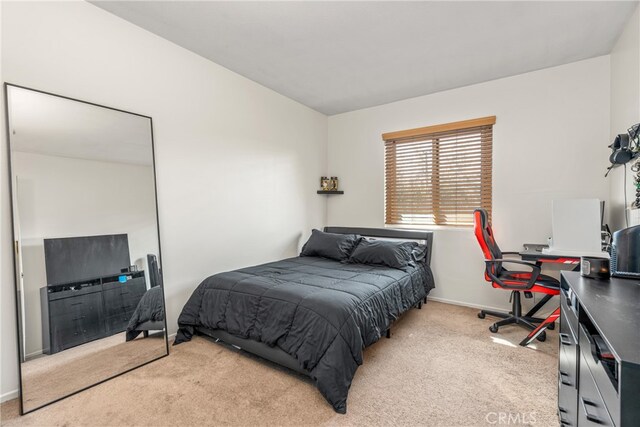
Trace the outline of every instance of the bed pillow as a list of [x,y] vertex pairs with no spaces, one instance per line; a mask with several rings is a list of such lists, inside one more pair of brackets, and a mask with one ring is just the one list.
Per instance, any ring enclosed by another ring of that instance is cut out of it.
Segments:
[[362,239],[354,250],[349,259],[350,263],[369,264],[384,265],[393,268],[402,269],[414,263],[413,250],[419,245],[415,242],[405,242],[377,240]]
[[346,261],[362,237],[354,234],[344,234],[328,233],[313,229],[310,237],[303,247],[300,256],[314,256],[332,259],[339,261]]
[[412,255],[413,261],[417,262],[415,263],[426,262],[427,258],[428,248],[426,244],[416,244],[416,245],[412,250]]

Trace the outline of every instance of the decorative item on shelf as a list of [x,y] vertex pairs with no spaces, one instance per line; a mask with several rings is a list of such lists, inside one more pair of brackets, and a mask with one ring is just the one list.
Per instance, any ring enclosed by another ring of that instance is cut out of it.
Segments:
[[320,189],[316,192],[319,194],[344,194],[343,191],[338,190],[338,177],[333,177],[329,178],[322,176],[320,180]]
[[331,180],[325,176],[322,176],[320,180],[320,187],[321,191],[330,191],[331,184]]
[[338,177],[331,177],[330,179],[330,183],[329,187],[330,191],[338,191]]

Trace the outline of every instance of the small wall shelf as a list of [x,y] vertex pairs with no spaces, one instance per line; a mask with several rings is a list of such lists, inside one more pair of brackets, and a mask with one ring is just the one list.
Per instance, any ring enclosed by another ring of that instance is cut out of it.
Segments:
[[344,191],[338,190],[325,191],[321,190],[317,190],[317,194],[327,194],[325,195],[334,194],[344,194]]

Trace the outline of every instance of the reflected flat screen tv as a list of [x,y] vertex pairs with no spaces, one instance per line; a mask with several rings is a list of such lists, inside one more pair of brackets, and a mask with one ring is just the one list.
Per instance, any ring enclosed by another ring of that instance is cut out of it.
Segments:
[[49,285],[80,281],[111,275],[119,274],[121,270],[130,266],[130,255],[127,234],[91,236],[49,239],[44,239],[44,247],[47,282]]

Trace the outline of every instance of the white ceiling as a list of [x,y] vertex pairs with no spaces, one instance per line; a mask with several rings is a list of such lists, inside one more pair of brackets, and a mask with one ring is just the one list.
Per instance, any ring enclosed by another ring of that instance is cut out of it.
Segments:
[[9,86],[8,94],[9,108],[9,122],[11,150],[16,151],[43,154],[63,157],[143,165],[152,165],[153,161],[150,120],[144,117],[84,103],[13,86]]
[[250,1],[246,2],[179,1],[93,1],[96,5],[244,76],[323,113],[330,115],[550,67],[609,53],[623,26],[638,3],[628,1],[510,2],[371,2],[349,1],[327,2],[302,1],[294,2]]

